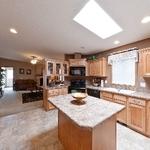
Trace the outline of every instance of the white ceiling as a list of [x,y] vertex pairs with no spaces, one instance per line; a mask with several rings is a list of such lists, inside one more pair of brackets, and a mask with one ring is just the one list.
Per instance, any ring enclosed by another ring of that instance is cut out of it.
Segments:
[[[88,30],[73,21],[73,17],[75,16],[88,0],[0,0],[0,57],[4,57],[16,59],[21,60],[27,60],[32,55],[49,58],[54,57],[62,57],[64,53],[69,53],[80,52],[86,54],[88,54],[102,51],[136,41],[150,37],[150,24],[140,24],[141,19],[145,16],[150,15],[150,0],[96,0],[106,12],[123,28],[123,32],[122,32],[104,40],[100,38]],[[13,27],[17,29],[19,33],[16,35],[9,33],[9,27]],[[121,43],[118,45],[114,45],[113,42],[118,39]],[[80,47],[86,47],[84,49]]]

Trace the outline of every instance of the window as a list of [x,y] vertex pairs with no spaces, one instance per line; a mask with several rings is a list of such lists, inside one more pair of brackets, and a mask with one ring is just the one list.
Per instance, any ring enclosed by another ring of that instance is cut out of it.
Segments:
[[114,55],[110,56],[109,55],[108,61],[110,65],[111,63],[112,67],[112,83],[115,84],[122,84],[134,86],[135,84],[136,67],[136,63],[138,60],[138,52],[136,51],[129,51],[131,52],[127,52]]

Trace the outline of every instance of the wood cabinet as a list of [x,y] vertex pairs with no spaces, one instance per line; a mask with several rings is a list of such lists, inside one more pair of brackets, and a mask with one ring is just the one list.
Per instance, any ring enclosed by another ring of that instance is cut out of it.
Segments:
[[101,98],[105,100],[113,101],[113,93],[107,92],[101,92],[100,95]]
[[117,120],[122,123],[127,124],[127,97],[122,95],[114,94],[114,98],[113,96],[114,102],[115,102],[119,104],[121,104],[125,106],[125,110],[124,108],[120,113],[117,114]]
[[63,67],[62,71],[63,69],[63,74],[67,76],[69,75],[69,63],[66,61],[64,61],[62,67]]
[[62,74],[62,63],[60,62],[56,62],[55,65],[56,65],[55,68],[55,74],[57,75]]
[[68,94],[68,88],[66,87],[61,88],[59,89],[60,88],[56,89],[44,89],[44,99],[43,104],[46,111],[51,110],[49,109],[54,109],[55,108],[48,100],[49,98],[54,97],[59,95],[63,95]]
[[144,48],[146,49],[141,49],[139,52],[139,75],[142,77],[150,77],[150,48]]
[[60,74],[63,74],[64,76],[68,75],[69,71],[69,63],[66,61],[51,60],[46,60],[45,63],[45,72],[46,76],[48,76],[52,75],[56,76]]
[[146,126],[145,128],[146,116],[146,102],[144,100],[136,99],[138,98],[133,98],[129,97],[128,102],[128,110],[127,114],[128,118],[128,123],[127,121],[128,126],[129,126],[134,129],[143,133],[145,133],[145,130]]
[[146,122],[147,120],[146,125],[146,133],[150,138],[150,102],[149,101],[147,105],[147,109]]
[[101,58],[97,60],[93,61],[89,61],[88,64],[89,72],[89,76],[106,76],[106,69],[107,63],[106,58],[102,57],[104,58]]
[[54,73],[55,62],[51,60],[52,61],[48,61],[44,62],[47,64],[45,64],[46,68],[45,67],[46,73],[46,75],[53,75]]
[[72,66],[85,66],[86,68],[87,64],[86,59],[69,59],[69,65]]
[[124,105],[126,107],[122,111],[117,114],[117,119],[120,123],[124,123],[125,124],[131,128],[150,137],[150,101],[147,101],[143,99],[135,98],[129,96],[125,96],[121,94],[112,93],[103,91],[101,91],[101,99],[107,100],[113,102]]

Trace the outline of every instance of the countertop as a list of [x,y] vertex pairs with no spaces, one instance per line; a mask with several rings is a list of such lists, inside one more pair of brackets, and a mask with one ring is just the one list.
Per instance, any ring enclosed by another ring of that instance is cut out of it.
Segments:
[[62,95],[54,97],[49,99],[50,102],[54,105],[66,115],[74,122],[81,127],[92,128],[101,123],[112,116],[113,115],[114,115],[120,111],[125,107],[122,105],[114,103],[94,97],[88,96],[85,98],[86,104],[82,105],[75,105],[70,102],[75,99],[70,95],[72,94],[68,94],[66,95]]
[[150,101],[150,93],[144,92],[140,92],[129,90],[125,90],[123,89],[119,90],[115,88],[103,87],[96,87],[91,85],[87,85],[86,88],[93,89],[97,89],[97,90],[109,92],[123,95],[128,96],[129,96],[142,99]]

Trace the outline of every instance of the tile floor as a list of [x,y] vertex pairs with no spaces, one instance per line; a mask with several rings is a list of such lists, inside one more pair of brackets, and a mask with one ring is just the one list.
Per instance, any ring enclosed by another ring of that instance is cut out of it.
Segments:
[[[58,118],[57,117],[58,113],[56,109],[48,112],[45,112],[42,108],[38,108],[33,110],[32,110],[15,114],[13,115],[5,116],[0,118],[0,150],[63,150],[63,148],[58,139],[57,130],[57,123]],[[119,124],[117,124],[117,150],[150,150],[150,139],[123,126]]]
[[40,107],[42,107],[42,101],[39,101],[27,103],[23,104],[22,101],[22,93],[29,92],[27,91],[19,91],[17,92],[12,90],[14,89],[10,88],[5,88],[4,96],[1,98],[0,99],[0,117],[20,112],[34,109]]

